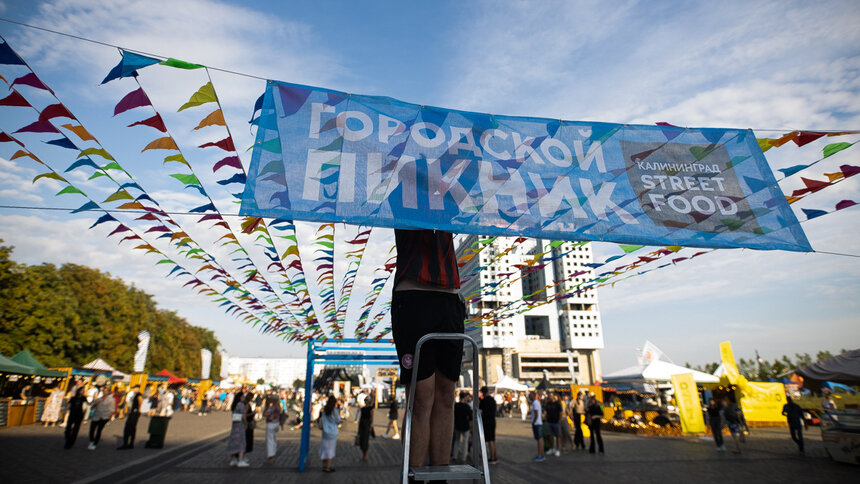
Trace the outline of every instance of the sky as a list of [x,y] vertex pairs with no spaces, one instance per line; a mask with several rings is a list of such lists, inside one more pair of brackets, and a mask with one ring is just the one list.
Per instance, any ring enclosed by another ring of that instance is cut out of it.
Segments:
[[[162,57],[171,57],[256,77],[209,70],[237,146],[250,147],[254,138],[248,124],[254,102],[263,91],[267,78],[468,111],[586,121],[753,129],[758,137],[777,137],[792,130],[860,130],[860,5],[852,1],[572,2],[363,2],[67,1],[0,1],[0,17]],[[649,339],[677,363],[705,364],[719,359],[719,342],[732,341],[737,357],[775,358],[788,354],[855,348],[860,340],[860,208],[853,207],[801,224],[816,253],[724,249],[598,290],[606,347],[601,353],[605,373],[635,364],[637,348]],[[153,294],[160,307],[176,312],[192,324],[213,329],[230,355],[275,357],[301,355],[304,351],[225,315],[209,300],[167,278],[151,257],[107,237],[107,224],[88,230],[93,214],[0,207],[0,239],[16,248],[12,258],[28,264],[73,262],[97,268]],[[169,176],[171,167],[140,151],[154,136],[127,125],[144,117],[133,111],[113,117],[113,105],[136,86],[129,78],[98,86],[120,57],[115,48],[0,21],[0,33],[112,154],[169,210],[184,211],[201,204],[198,196],[179,187]],[[209,109],[175,111],[208,79],[205,72],[153,67],[143,70],[139,79],[222,213],[238,213],[229,191],[216,185],[210,168],[217,155],[194,147],[224,136],[213,128],[193,129]],[[25,157],[9,161],[13,148],[0,145],[0,206],[71,207],[84,203],[74,195],[53,196],[63,186],[52,180],[31,181],[43,170]],[[354,292],[360,301],[377,268],[390,256],[391,232],[375,229]],[[858,179],[850,178],[791,206],[798,215],[802,207],[832,210],[837,201],[858,198]],[[824,140],[799,148],[790,143],[765,154],[773,170],[819,159]],[[66,151],[43,144],[45,136],[21,135],[34,152],[60,172],[74,160]],[[858,164],[856,149],[848,149],[805,170],[803,176],[820,180],[843,164]],[[10,132],[34,120],[20,108],[0,107],[0,129]],[[75,172],[69,178],[103,199],[114,190]],[[596,261],[620,253],[614,244],[594,243]],[[24,94],[42,107],[56,101],[25,86]],[[803,186],[797,175],[779,183],[785,194]],[[299,241],[312,242],[314,225],[299,224]],[[337,228],[338,248],[356,228]],[[239,150],[247,168],[251,153]],[[203,232],[198,240],[215,243]],[[837,141],[858,141],[857,134]]]

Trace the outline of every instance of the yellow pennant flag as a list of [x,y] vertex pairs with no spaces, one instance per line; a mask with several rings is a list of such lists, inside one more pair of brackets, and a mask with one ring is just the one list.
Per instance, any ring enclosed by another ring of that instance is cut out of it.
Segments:
[[737,384],[739,377],[739,371],[734,358],[730,341],[727,341],[720,344],[721,363],[724,365],[724,374],[728,377],[730,384]]
[[217,100],[212,83],[210,82],[201,87],[196,93],[192,95],[188,102],[179,108],[178,111],[181,111],[190,107],[198,106],[210,102],[216,102]]
[[683,432],[688,434],[705,433],[705,426],[702,411],[702,407],[697,388],[696,382],[694,381],[692,373],[671,375],[672,384],[674,389],[676,405],[677,405],[681,422]]

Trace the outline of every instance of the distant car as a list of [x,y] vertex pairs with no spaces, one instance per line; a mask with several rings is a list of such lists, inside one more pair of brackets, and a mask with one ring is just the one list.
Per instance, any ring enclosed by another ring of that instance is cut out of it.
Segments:
[[811,425],[814,426],[819,426],[821,422],[820,416],[818,411],[813,409],[804,409],[803,412],[804,423],[807,427]]

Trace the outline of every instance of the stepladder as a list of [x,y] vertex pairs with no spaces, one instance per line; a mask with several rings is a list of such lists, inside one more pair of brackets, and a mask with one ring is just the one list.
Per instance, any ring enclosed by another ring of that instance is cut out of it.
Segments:
[[471,380],[473,397],[477,399],[479,389],[478,362],[478,349],[474,339],[462,333],[430,333],[418,339],[413,359],[413,369],[408,394],[403,436],[403,455],[401,479],[402,483],[444,480],[449,481],[471,481],[475,483],[490,483],[487,452],[481,416],[476,399],[472,405],[472,448],[470,464],[426,466],[424,462],[409,462],[412,432],[412,421],[419,364],[422,345],[431,340],[461,340],[471,345],[472,365],[473,370]]

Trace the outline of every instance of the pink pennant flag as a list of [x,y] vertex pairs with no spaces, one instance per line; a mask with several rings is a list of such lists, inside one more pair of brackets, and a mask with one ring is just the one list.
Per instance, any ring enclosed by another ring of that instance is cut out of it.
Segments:
[[199,146],[199,148],[203,148],[213,146],[218,147],[226,151],[236,151],[232,139],[228,137],[224,139],[217,142],[209,142]]
[[836,210],[841,210],[852,206],[857,205],[857,203],[851,200],[843,200],[839,202],[835,205]]
[[13,133],[31,132],[32,133],[60,133],[49,121],[44,122],[36,121],[36,122],[21,128]]
[[840,165],[840,169],[846,179],[847,178],[853,176],[860,173],[860,167],[846,164],[847,165]]
[[43,109],[39,116],[39,121],[42,122],[55,118],[60,117],[64,117],[72,119],[76,119],[63,104],[59,103],[57,104],[49,105]]
[[213,168],[213,172],[216,172],[224,166],[228,166],[233,167],[238,169],[242,169],[241,162],[237,156],[229,156],[216,163]]
[[149,100],[142,88],[140,88],[127,94],[116,106],[114,112],[114,116],[134,108],[151,105]]
[[120,224],[117,228],[110,233],[107,237],[109,237],[115,234],[125,232],[131,230],[131,229],[126,226],[122,224]]
[[10,86],[11,88],[17,84],[25,85],[40,89],[46,90],[52,92],[35,74],[31,72],[25,75],[14,80]]

